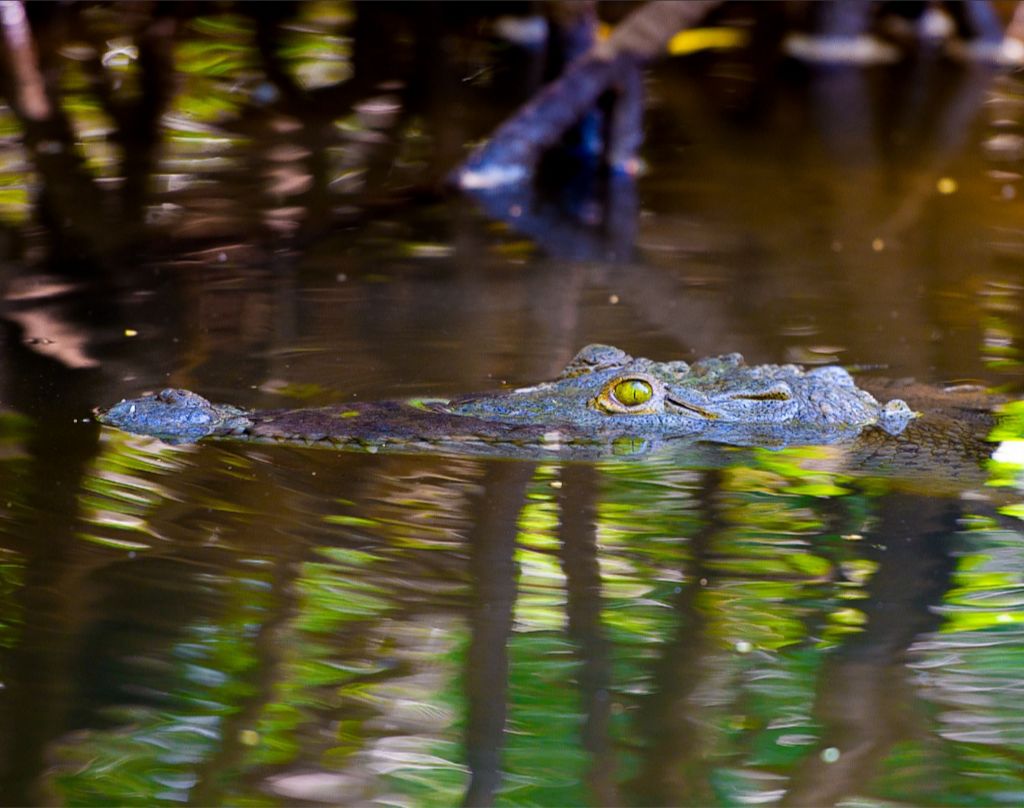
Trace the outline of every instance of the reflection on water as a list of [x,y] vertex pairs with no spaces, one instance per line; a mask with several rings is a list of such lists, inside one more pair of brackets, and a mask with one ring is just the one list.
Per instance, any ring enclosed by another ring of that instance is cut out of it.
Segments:
[[6,753],[9,781],[23,800],[99,804],[182,800],[202,804],[266,802],[481,804],[495,800],[541,804],[729,804],[780,800],[791,805],[823,805],[847,798],[942,803],[948,798],[1017,802],[1021,739],[1017,717],[1024,534],[959,501],[890,492],[885,481],[847,478],[845,489],[803,491],[770,454],[723,449],[686,459],[563,464],[340,454],[325,451],[223,444],[181,449],[104,430],[99,453],[84,471],[78,517],[61,525],[63,554],[55,557],[21,542],[3,557],[5,694],[10,737],[38,739]]
[[[244,406],[275,407],[490,390],[552,378],[585,343],[615,343],[635,355],[684,359],[739,350],[755,362],[845,363],[930,383],[982,381],[1019,396],[1022,384],[1024,91],[1019,79],[934,61],[871,70],[764,67],[751,52],[664,65],[652,76],[645,176],[571,185],[552,198],[520,192],[464,201],[421,192],[509,109],[505,89],[527,94],[538,64],[474,34],[475,18],[441,36],[432,3],[403,17],[390,5],[312,3],[245,14],[71,4],[90,41],[66,43],[59,99],[78,150],[0,104],[0,801],[11,804],[723,804],[1021,804],[1024,537],[1019,470],[933,461],[908,472],[836,447],[780,451],[694,446],[679,454],[584,463],[361,454],[238,443],[172,447],[97,427],[91,408],[172,384]],[[142,60],[117,31],[148,22]],[[1024,432],[1020,423],[999,434],[1009,458]]]

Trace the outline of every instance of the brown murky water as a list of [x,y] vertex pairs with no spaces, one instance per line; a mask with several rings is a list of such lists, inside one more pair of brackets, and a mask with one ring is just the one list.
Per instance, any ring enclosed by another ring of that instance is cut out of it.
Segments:
[[[917,67],[809,72],[790,67],[764,82],[732,62],[663,65],[653,80],[644,177],[575,207],[571,194],[496,221],[491,202],[403,192],[347,197],[371,159],[361,150],[375,130],[346,127],[326,151],[329,203],[293,202],[318,145],[260,119],[246,136],[201,115],[195,97],[246,80],[243,57],[220,76],[195,66],[178,106],[193,117],[168,118],[145,218],[157,234],[102,273],[82,272],[67,245],[47,251],[49,232],[30,199],[7,195],[0,384],[0,793],[7,804],[526,804],[1021,804],[1024,748],[1024,528],[975,480],[953,491],[835,472],[806,473],[785,453],[710,448],[692,457],[569,463],[371,455],[230,442],[174,447],[97,427],[91,408],[171,384],[245,406],[291,406],[490,389],[550,378],[584,344],[603,341],[657,359],[741,351],[753,362],[843,363],[933,382],[974,380],[1020,392],[1024,280],[1024,200],[1020,200],[1024,90],[1015,78],[928,61]],[[432,102],[452,111],[446,129],[429,110],[398,133],[396,183],[466,138],[466,96],[449,88]],[[7,186],[47,182],[29,169],[9,112],[3,149]],[[236,24],[211,18],[188,32],[189,59],[232,41]],[[334,223],[303,233],[318,209]],[[116,172],[97,150],[92,169]]]

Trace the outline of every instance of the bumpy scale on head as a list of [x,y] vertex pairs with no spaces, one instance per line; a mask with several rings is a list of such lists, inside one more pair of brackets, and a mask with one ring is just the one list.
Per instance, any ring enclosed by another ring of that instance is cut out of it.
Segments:
[[232,406],[214,404],[199,395],[187,390],[168,388],[156,394],[122,401],[105,411],[97,413],[97,418],[103,423],[138,434],[157,436],[169,441],[193,441],[210,434],[223,433],[242,428],[246,422],[244,411]]
[[789,425],[827,430],[859,429],[876,422],[888,429],[900,429],[913,414],[903,402],[895,401],[883,408],[870,394],[858,388],[850,375],[840,367],[827,367],[806,371],[794,365],[747,366],[739,353],[700,360],[692,365],[681,362],[659,363],[631,356],[613,346],[591,345],[581,350],[556,380],[516,391],[454,400],[448,411],[484,419],[518,423],[567,423],[601,431],[649,430],[661,434],[698,432],[710,425]]

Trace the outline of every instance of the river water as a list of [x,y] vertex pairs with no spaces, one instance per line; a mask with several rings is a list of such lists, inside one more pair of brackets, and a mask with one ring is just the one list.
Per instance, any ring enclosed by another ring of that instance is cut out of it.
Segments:
[[[555,200],[468,198],[415,185],[460,150],[474,116],[499,120],[511,103],[470,111],[467,89],[440,84],[423,111],[388,130],[396,101],[385,93],[324,135],[228,103],[248,79],[242,21],[212,17],[190,21],[180,55],[182,75],[138,225],[145,238],[103,254],[103,228],[69,236],[40,213],[49,176],[30,160],[11,110],[4,107],[4,327],[0,341],[0,791],[4,804],[687,805],[1019,805],[1024,799],[1024,535],[1020,489],[986,487],[986,471],[905,478],[834,467],[806,471],[807,452],[705,448],[682,457],[623,457],[594,462],[514,461],[223,442],[175,446],[98,427],[91,408],[170,385],[247,407],[284,407],[497,389],[552,378],[583,344],[602,341],[657,360],[741,351],[752,362],[840,363],[897,378],[994,385],[1021,397],[1024,294],[1024,85],[1013,77],[924,59],[919,67],[812,71],[784,65],[766,82],[739,58],[664,64],[651,77],[644,175],[606,188],[569,189]],[[117,187],[119,159],[105,150],[111,130],[71,79],[67,94],[97,188]],[[309,21],[295,42],[333,52]],[[382,180],[373,161],[393,146]]]

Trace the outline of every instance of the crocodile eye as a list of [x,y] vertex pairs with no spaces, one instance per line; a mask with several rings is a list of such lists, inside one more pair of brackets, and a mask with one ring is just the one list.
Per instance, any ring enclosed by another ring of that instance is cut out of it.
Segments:
[[613,387],[612,392],[616,400],[621,404],[629,407],[641,405],[649,401],[653,395],[653,388],[649,383],[640,379],[627,379],[619,382]]

